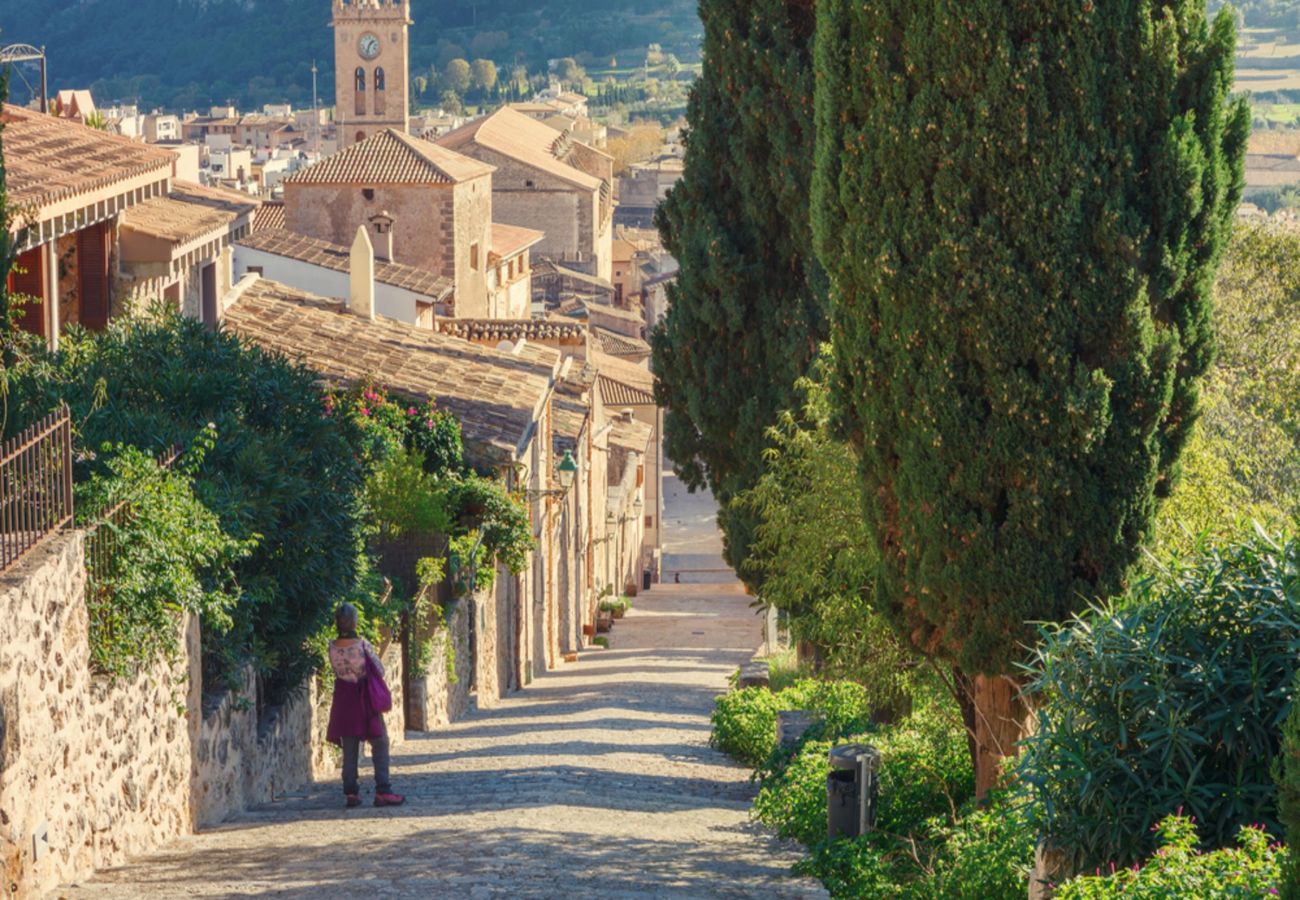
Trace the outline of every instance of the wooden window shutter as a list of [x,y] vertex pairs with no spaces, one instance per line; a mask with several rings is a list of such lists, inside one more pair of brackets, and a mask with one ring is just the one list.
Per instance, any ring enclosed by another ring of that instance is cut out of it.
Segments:
[[77,244],[80,296],[80,324],[89,330],[102,330],[107,327],[109,315],[108,229],[102,223],[77,232]]

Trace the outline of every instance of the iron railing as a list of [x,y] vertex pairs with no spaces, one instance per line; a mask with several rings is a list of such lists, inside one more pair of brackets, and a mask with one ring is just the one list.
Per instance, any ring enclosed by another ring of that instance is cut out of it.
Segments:
[[128,489],[125,496],[97,516],[95,520],[82,526],[85,533],[85,560],[88,576],[89,590],[103,590],[111,579],[112,564],[118,556],[118,550],[135,513],[135,505],[140,492],[149,484],[173,466],[180,455],[179,448],[172,448],[157,457],[158,469],[150,476],[142,479]]
[[0,572],[7,571],[50,535],[71,525],[73,517],[72,445],[70,415],[66,405],[62,407],[0,445]]

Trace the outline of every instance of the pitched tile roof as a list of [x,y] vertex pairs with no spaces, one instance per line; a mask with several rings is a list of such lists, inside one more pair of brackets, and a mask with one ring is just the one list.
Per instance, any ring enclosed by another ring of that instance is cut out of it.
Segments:
[[589,415],[589,407],[575,398],[557,395],[551,404],[552,443],[556,464],[565,451],[576,451],[577,443]]
[[638,338],[622,335],[600,327],[592,326],[591,331],[593,343],[598,349],[607,354],[618,357],[641,357],[648,356],[651,352],[651,347],[647,342]]
[[556,149],[564,146],[565,134],[514,109],[504,106],[488,116],[475,120],[439,138],[437,143],[443,147],[458,149],[472,143],[497,152],[582,188],[595,191],[601,188],[602,180],[556,157]]
[[[285,229],[256,230],[238,242],[240,246],[346,273],[350,271],[350,248],[322,240],[297,234]],[[404,264],[376,260],[375,277],[377,282],[411,291],[439,302],[451,295],[454,285],[450,279],[424,269]]]
[[328,157],[316,164],[300,170],[284,181],[289,184],[454,184],[487,175],[496,170],[492,166],[416,137],[391,129],[385,129]]
[[645,367],[610,355],[593,348],[588,360],[598,372],[597,383],[606,406],[619,407],[655,404],[654,393],[655,376]]
[[469,453],[483,461],[513,458],[531,436],[537,414],[546,397],[560,358],[557,352],[529,343],[517,353],[508,353],[382,317],[372,322],[344,310],[341,302],[328,300],[265,279],[250,284],[224,314],[223,326],[265,348],[280,352],[333,380],[349,383],[372,379],[399,395],[432,399],[458,417]]
[[86,126],[71,120],[61,119],[7,104],[3,107],[5,164],[10,208],[27,206],[42,207],[79,194],[88,193],[136,176],[156,174],[159,179],[169,176],[177,156],[170,151]]
[[137,232],[170,241],[177,244],[184,244],[217,230],[227,228],[238,219],[255,211],[259,202],[248,195],[220,188],[205,187],[177,180],[173,185],[170,195],[151,199],[129,209],[123,214],[123,226]]
[[613,445],[639,453],[644,453],[653,435],[653,426],[635,419],[629,422],[619,417],[613,418],[610,440]]
[[268,229],[285,229],[287,225],[286,212],[283,202],[277,201],[264,203],[258,210],[253,221],[252,230],[256,231]]
[[467,340],[478,341],[506,341],[517,342],[522,339],[537,341],[556,341],[569,342],[585,340],[586,328],[581,322],[528,319],[488,319],[445,318],[437,320],[436,328],[442,333]]
[[490,254],[503,258],[508,258],[520,253],[525,249],[541,241],[545,236],[544,232],[522,227],[498,223],[491,223],[491,245]]

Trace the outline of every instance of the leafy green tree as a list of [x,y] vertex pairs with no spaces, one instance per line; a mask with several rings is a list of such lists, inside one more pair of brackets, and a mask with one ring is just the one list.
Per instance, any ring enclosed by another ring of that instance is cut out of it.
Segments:
[[485,92],[491,92],[496,85],[498,76],[497,68],[494,62],[488,59],[475,59],[471,64],[471,83],[478,89]]
[[573,57],[565,57],[558,60],[555,69],[555,75],[562,83],[571,84],[580,84],[585,77],[585,70]]
[[808,207],[813,138],[811,41],[815,25],[810,4],[785,0],[708,0],[702,4],[704,66],[690,96],[684,176],[659,207],[655,219],[666,246],[682,266],[674,285],[669,287],[670,309],[652,338],[658,400],[665,408],[665,450],[689,489],[708,486],[719,500],[728,562],[752,582],[754,575],[741,569],[752,540],[753,514],[729,502],[761,477],[768,431],[781,411],[798,405],[794,385],[827,336],[824,279],[812,255]]
[[869,524],[881,561],[877,586],[880,606],[920,651],[955,663],[970,679],[968,718],[973,720],[981,795],[994,783],[999,759],[1013,753],[1027,716],[1012,678],[1036,620],[1060,621],[1086,598],[1118,592],[1150,529],[1158,498],[1170,492],[1180,451],[1197,416],[1199,383],[1212,358],[1210,287],[1240,196],[1249,113],[1244,101],[1230,104],[1235,34],[1228,14],[1209,25],[1201,0],[1106,4],[1038,0],[1027,3],[886,0],[866,7],[843,0],[818,6],[817,148],[813,214],[819,256],[831,275],[839,406],[856,452]]
[[443,70],[442,83],[446,90],[452,91],[459,95],[463,96],[470,86],[472,77],[470,63],[461,57],[449,61]]
[[882,713],[906,712],[907,678],[915,659],[873,608],[871,585],[876,555],[862,515],[857,489],[855,457],[846,443],[832,435],[826,372],[830,363],[828,350],[813,368],[814,375],[800,380],[795,387],[804,395],[800,411],[782,413],[770,432],[771,445],[765,452],[765,471],[754,487],[740,494],[732,503],[755,511],[758,521],[751,555],[741,568],[763,583],[761,599],[786,615],[792,637],[815,648],[821,675],[854,680],[868,688],[874,709]]
[[1274,527],[1300,515],[1300,273],[1293,261],[1300,256],[1300,236],[1284,229],[1237,225],[1215,283],[1215,317],[1218,352],[1202,391],[1202,414],[1184,452],[1181,477],[1157,518],[1156,556],[1187,552],[1206,539],[1219,542],[1250,532],[1255,521]]

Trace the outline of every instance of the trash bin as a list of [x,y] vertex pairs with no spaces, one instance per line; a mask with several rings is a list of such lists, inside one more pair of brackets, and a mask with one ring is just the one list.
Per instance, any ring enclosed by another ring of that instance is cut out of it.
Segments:
[[643,569],[642,588],[645,592],[651,590],[652,580],[652,572],[649,568]]
[[834,747],[829,751],[830,771],[827,780],[828,823],[828,837],[832,840],[839,838],[854,838],[874,829],[880,760],[879,751],[864,744],[849,744]]

